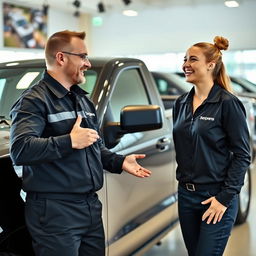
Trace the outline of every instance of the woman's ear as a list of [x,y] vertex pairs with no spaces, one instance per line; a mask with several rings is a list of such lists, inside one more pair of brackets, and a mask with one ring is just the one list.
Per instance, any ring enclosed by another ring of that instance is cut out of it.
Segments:
[[210,62],[208,66],[208,70],[213,70],[215,67],[216,63],[212,62]]

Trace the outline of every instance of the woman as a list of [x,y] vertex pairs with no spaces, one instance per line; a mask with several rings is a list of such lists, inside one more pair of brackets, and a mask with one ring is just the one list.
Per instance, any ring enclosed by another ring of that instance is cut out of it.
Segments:
[[223,63],[221,50],[227,50],[229,43],[227,39],[217,36],[214,40],[214,44],[202,42],[195,44],[187,50],[182,67],[186,77],[186,81],[194,85],[190,92],[185,94],[178,98],[174,105],[173,112],[174,126],[173,133],[176,153],[177,169],[177,180],[179,181],[178,194],[179,216],[182,233],[189,256],[217,256],[222,255],[224,250],[238,211],[238,195],[243,184],[245,172],[250,164],[249,134],[246,122],[246,116],[244,107],[237,97],[232,94],[229,80]]

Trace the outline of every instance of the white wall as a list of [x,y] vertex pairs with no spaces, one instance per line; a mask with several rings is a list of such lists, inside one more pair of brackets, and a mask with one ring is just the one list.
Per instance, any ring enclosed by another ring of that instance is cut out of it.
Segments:
[[[73,16],[73,12],[64,12],[57,9],[49,8],[48,23],[48,35],[60,30],[66,29],[79,31],[84,30],[88,33],[86,41],[90,55],[99,56],[148,54],[156,53],[177,52],[183,52],[192,44],[199,41],[211,41],[215,35],[222,35],[226,37],[230,40],[230,50],[245,49],[256,49],[256,20],[255,16],[256,4],[256,0],[243,0],[239,8],[228,8],[221,4],[198,6],[186,6],[178,7],[176,6],[168,8],[151,10],[147,9],[140,12],[139,16],[135,17],[126,17],[120,14],[106,13],[102,14],[104,22],[102,27],[91,27],[90,15],[82,15],[79,19]],[[29,50],[9,48],[3,48],[3,31],[0,31],[0,50],[14,50],[20,52],[27,52],[28,57],[32,51],[41,54],[42,50]],[[2,12],[0,12],[0,29],[2,29]],[[0,61],[4,61],[1,53],[0,55]],[[0,0],[1,7],[4,0]],[[19,55],[14,53],[14,58]],[[11,54],[7,53],[9,57],[12,58]]]
[[66,30],[78,31],[79,29],[79,18],[74,17],[73,14],[74,13],[60,11],[60,10],[49,8],[48,21],[48,34],[49,36],[58,31],[64,30],[68,29]]
[[94,27],[92,30],[92,37],[91,39],[93,43],[92,54],[96,56],[124,55],[171,52],[183,52],[192,44],[199,41],[206,41],[211,42],[215,35],[222,35],[230,40],[230,50],[247,49],[256,49],[256,20],[255,16],[256,8],[256,0],[242,0],[239,8],[228,8],[221,4],[216,4],[200,6],[192,6],[172,7],[164,9],[158,9],[153,11],[147,10],[143,11],[136,17],[126,17],[119,14],[109,14],[107,13],[103,15],[104,22],[102,27]]

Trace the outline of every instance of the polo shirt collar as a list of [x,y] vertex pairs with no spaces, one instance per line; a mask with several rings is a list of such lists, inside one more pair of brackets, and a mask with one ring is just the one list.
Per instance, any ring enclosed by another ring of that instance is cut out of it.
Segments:
[[[205,101],[205,102],[214,103],[219,102],[221,95],[222,88],[217,84],[215,83],[211,89],[207,98]],[[181,101],[181,103],[190,103],[192,102],[195,91],[194,86],[185,96]]]

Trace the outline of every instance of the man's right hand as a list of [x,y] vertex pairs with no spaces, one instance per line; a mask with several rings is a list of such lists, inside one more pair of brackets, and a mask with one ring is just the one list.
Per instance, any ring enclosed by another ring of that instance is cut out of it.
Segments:
[[96,130],[88,128],[83,128],[80,126],[82,121],[82,117],[80,116],[78,116],[76,121],[71,131],[70,136],[71,136],[72,148],[77,149],[82,149],[91,145],[99,139],[99,136]]

